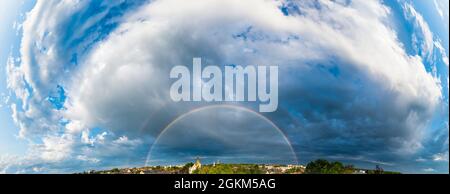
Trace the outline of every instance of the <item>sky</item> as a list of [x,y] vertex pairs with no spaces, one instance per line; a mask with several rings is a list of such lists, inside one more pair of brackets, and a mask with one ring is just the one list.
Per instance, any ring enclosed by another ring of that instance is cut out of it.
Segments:
[[[118,167],[186,163],[198,156],[206,162],[305,163],[320,158],[347,163],[364,168],[373,168],[378,164],[385,169],[409,173],[448,173],[448,104],[449,6],[446,0],[423,1],[417,0],[352,1],[348,0],[322,1],[189,1],[176,0],[100,1],[1,1],[0,23],[0,173],[66,173]],[[231,65],[279,65],[279,105],[276,112],[259,114],[256,103],[238,102],[223,103],[191,102],[173,102],[168,95],[172,81],[169,77],[170,68],[182,64],[190,68],[194,57],[201,57],[204,64],[224,66]]]
[[15,126],[11,116],[12,112],[8,107],[8,103],[11,98],[10,93],[7,89],[6,82],[6,61],[11,53],[18,48],[18,42],[19,40],[16,31],[14,28],[15,23],[23,20],[23,11],[25,11],[26,7],[21,1],[2,1],[0,4],[0,12],[3,13],[0,17],[0,57],[1,65],[0,69],[2,73],[0,75],[0,93],[1,97],[0,110],[0,115],[1,131],[0,140],[1,144],[0,149],[0,153],[5,154],[24,154],[26,149],[26,141],[17,138],[17,126]]

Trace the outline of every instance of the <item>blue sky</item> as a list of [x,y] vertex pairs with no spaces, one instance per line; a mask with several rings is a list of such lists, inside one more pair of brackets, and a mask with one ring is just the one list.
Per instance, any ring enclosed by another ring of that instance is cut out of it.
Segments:
[[[1,2],[0,31],[1,65],[0,84],[0,172],[21,173],[75,172],[93,168],[98,169],[122,166],[141,166],[147,163],[164,164],[189,161],[198,154],[207,161],[291,162],[293,149],[301,164],[319,158],[341,161],[368,168],[380,165],[385,169],[417,173],[448,173],[448,0],[427,1],[272,1],[226,1],[213,4],[200,1],[178,7],[182,0],[164,1],[93,1],[73,2],[69,1]],[[237,103],[224,107],[200,109],[211,104],[199,103],[175,103],[166,99],[170,83],[168,71],[174,65],[190,65],[193,57],[202,57],[203,63],[221,65],[278,64],[280,69],[279,108],[275,113],[261,114],[246,110],[256,110],[254,104]],[[149,154],[154,141],[157,145],[153,152]],[[160,136],[161,129],[167,127],[167,131]],[[25,18],[24,13],[30,11],[29,15]]]
[[[6,87],[6,66],[5,64],[10,54],[18,52],[18,45],[21,37],[16,32],[18,31],[14,29],[14,23],[22,21],[24,18],[23,14],[30,9],[34,5],[33,1],[26,1],[26,4],[21,1],[1,1],[0,6],[1,12],[3,13],[0,17],[0,43],[1,41],[0,50],[1,72],[0,77],[0,94],[2,94],[2,102],[6,96],[10,96],[9,99],[13,100],[9,92]],[[0,137],[0,153],[5,154],[25,154],[26,148],[26,141],[17,138],[17,128],[14,124],[11,116],[12,112],[8,105],[3,102],[0,109],[0,122],[2,131]]]

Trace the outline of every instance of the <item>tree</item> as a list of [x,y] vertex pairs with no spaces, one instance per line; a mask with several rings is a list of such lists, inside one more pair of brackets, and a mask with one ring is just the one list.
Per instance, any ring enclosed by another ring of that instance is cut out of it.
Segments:
[[353,170],[353,166],[345,166],[340,162],[329,162],[326,160],[322,159],[318,159],[318,160],[308,163],[305,170],[305,173],[314,174],[340,174],[353,173],[354,169]]
[[383,174],[384,171],[383,168],[382,168],[378,165],[376,165],[375,172],[375,174]]

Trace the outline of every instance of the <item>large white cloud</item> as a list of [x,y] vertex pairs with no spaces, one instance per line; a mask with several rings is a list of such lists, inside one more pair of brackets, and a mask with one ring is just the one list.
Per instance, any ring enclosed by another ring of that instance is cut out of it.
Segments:
[[[171,103],[167,95],[170,82],[167,75],[170,68],[176,65],[190,65],[192,57],[202,56],[207,63],[224,65],[238,62],[244,64],[279,64],[283,77],[290,82],[282,84],[295,85],[285,89],[293,91],[303,86],[301,77],[312,67],[307,64],[313,62],[326,64],[330,57],[334,57],[342,61],[338,66],[343,70],[349,69],[362,75],[371,89],[361,89],[361,93],[374,89],[382,92],[376,103],[387,102],[394,107],[371,107],[362,103],[358,105],[374,111],[394,111],[391,116],[397,113],[403,118],[392,118],[406,129],[409,137],[404,139],[405,143],[409,141],[418,142],[420,136],[413,136],[421,131],[417,127],[431,112],[440,99],[441,95],[439,86],[434,77],[426,72],[419,56],[408,56],[400,45],[394,32],[385,25],[389,11],[378,2],[353,2],[350,6],[324,1],[319,9],[306,3],[299,3],[301,15],[285,16],[280,10],[281,2],[265,1],[246,1],[245,3],[232,1],[221,2],[195,1],[183,6],[173,6],[179,1],[158,1],[145,6],[133,15],[91,53],[70,89],[71,96],[67,112],[69,116],[85,121],[88,125],[105,124],[106,127],[117,130],[139,130],[143,120]],[[294,103],[294,99],[284,99],[283,105]],[[286,75],[289,68],[295,71],[296,75]],[[236,38],[236,34],[246,33],[244,38]],[[410,111],[415,105],[424,110]],[[401,130],[390,127],[388,130]]]

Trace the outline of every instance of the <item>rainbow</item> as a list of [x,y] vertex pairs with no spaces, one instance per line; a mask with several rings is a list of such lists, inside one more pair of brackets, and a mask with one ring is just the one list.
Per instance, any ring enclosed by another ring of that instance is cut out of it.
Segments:
[[145,166],[149,166],[148,165],[153,148],[158,142],[161,136],[163,136],[166,132],[169,129],[175,124],[179,121],[188,116],[195,113],[207,110],[219,108],[224,108],[238,110],[246,112],[255,114],[256,115],[260,118],[267,122],[275,129],[280,133],[286,142],[289,146],[289,148],[293,155],[295,160],[295,163],[298,164],[298,158],[296,153],[289,139],[283,130],[281,129],[274,123],[269,119],[260,113],[248,108],[240,106],[228,104],[221,104],[217,105],[210,105],[197,108],[189,111],[177,117],[172,121],[165,127],[164,127],[158,135],[153,143],[150,148],[146,158]]

